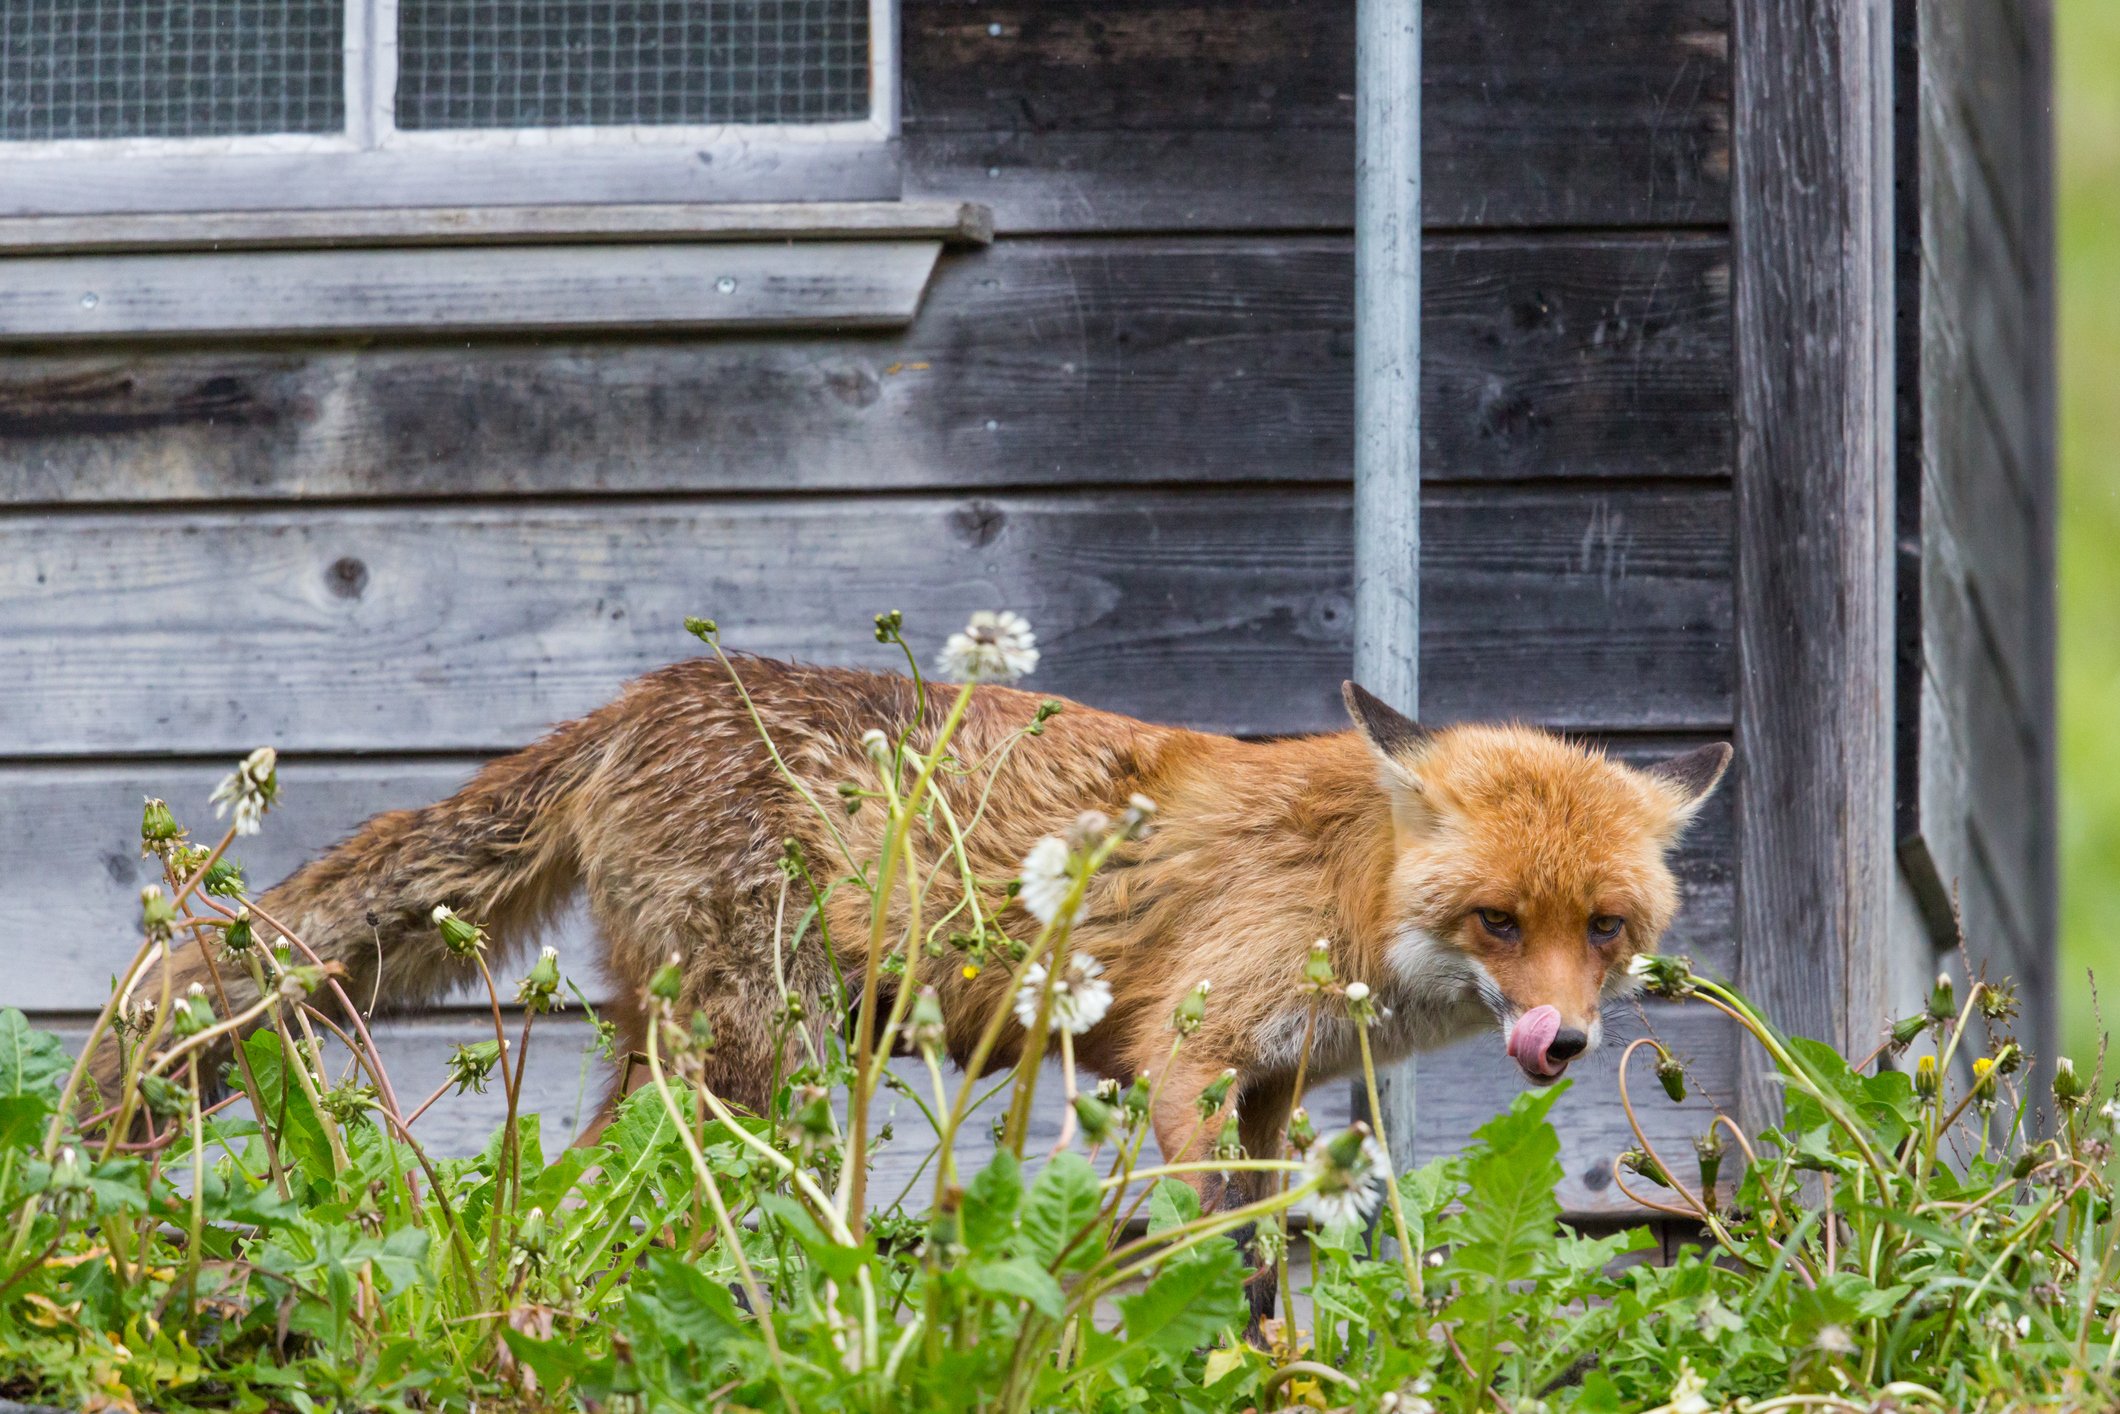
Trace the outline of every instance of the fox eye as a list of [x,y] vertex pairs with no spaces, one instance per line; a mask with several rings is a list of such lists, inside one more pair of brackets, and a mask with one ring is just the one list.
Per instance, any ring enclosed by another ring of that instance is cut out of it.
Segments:
[[1475,913],[1484,929],[1496,938],[1513,941],[1521,934],[1517,920],[1508,911],[1492,908],[1479,908]]
[[1601,944],[1610,942],[1616,938],[1624,926],[1624,919],[1616,915],[1593,915],[1589,921],[1589,932],[1593,941]]

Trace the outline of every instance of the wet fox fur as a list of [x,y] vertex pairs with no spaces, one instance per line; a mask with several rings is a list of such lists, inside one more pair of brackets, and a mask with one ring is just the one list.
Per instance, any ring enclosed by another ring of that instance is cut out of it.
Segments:
[[[1368,983],[1382,1016],[1373,1039],[1382,1059],[1437,1046],[1550,1006],[1538,1045],[1509,1049],[1531,1078],[1546,1082],[1598,1042],[1600,1005],[1631,988],[1628,959],[1655,947],[1679,901],[1664,855],[1727,767],[1731,749],[1718,744],[1639,770],[1528,727],[1466,726],[1427,731],[1348,683],[1353,731],[1251,742],[1157,725],[1071,704],[1001,763],[971,861],[1012,933],[1028,939],[1036,924],[1001,892],[1035,842],[1092,809],[1117,816],[1137,792],[1158,803],[1153,831],[1114,856],[1085,899],[1073,946],[1102,962],[1114,1002],[1076,1049],[1084,1068],[1123,1080],[1167,1064],[1173,1008],[1202,979],[1213,983],[1206,1019],[1161,1082],[1153,1124],[1167,1160],[1203,1157],[1219,1126],[1196,1123],[1201,1090],[1233,1066],[1242,1140],[1254,1156],[1276,1153],[1288,1118],[1310,1004],[1300,982],[1314,940],[1328,939],[1337,978]],[[455,796],[426,808],[381,814],[262,897],[262,908],[347,972],[346,993],[396,1011],[433,1003],[465,977],[430,917],[442,903],[484,924],[500,950],[523,949],[559,905],[585,891],[624,1044],[644,1046],[644,983],[675,954],[684,962],[685,1004],[706,1011],[718,1036],[708,1079],[731,1102],[764,1108],[779,1000],[770,953],[784,838],[798,838],[821,870],[840,857],[817,814],[781,778],[723,667],[703,658],[646,675],[609,705],[484,768]],[[738,657],[736,667],[785,760],[830,805],[836,784],[873,776],[860,739],[870,727],[895,732],[918,710],[910,679]],[[940,990],[951,1052],[961,1059],[1014,986],[1005,965],[966,978],[954,962],[927,974]],[[980,760],[1032,719],[1042,698],[999,686],[978,689],[953,747],[963,760]],[[1321,1082],[1360,1064],[1350,1023],[1328,1006],[1314,1035],[1308,1076]],[[868,936],[867,895],[845,888],[832,895],[831,931],[853,976]],[[819,945],[786,960],[791,985],[821,1000],[832,970]],[[872,804],[838,823],[859,858],[874,858],[882,811]],[[983,777],[950,780],[958,818],[969,818]],[[179,954],[180,986],[206,974],[196,948]],[[937,693],[915,735],[936,730],[949,694]],[[1016,1027],[992,1064],[1011,1063]],[[937,912],[954,901],[938,880]]]

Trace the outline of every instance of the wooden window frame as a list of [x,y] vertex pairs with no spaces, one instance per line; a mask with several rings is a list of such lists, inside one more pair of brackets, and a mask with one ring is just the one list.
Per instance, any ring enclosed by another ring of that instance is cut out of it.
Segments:
[[861,121],[808,124],[730,124],[403,131],[394,127],[398,0],[346,0],[345,131],[333,134],[275,134],[203,138],[68,139],[0,144],[0,216],[209,211],[679,202],[891,200],[902,194],[896,148],[899,84],[897,0],[869,0],[871,112]]

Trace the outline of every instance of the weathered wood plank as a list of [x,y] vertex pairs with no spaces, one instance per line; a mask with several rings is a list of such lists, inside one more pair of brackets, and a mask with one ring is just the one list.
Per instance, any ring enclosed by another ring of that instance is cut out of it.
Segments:
[[1902,289],[1913,301],[1913,338],[1901,337],[1902,383],[1917,410],[1915,455],[1901,464],[1904,564],[1916,587],[1901,599],[1912,620],[1902,628],[1902,738],[1901,789],[1919,792],[1901,807],[1902,850],[1935,935],[1951,941],[1954,905],[1963,909],[1969,941],[1978,933],[2005,958],[2026,955],[2037,905],[2041,819],[2039,700],[2045,691],[2037,648],[2045,582],[2032,503],[2038,489],[2029,470],[2048,434],[2036,426],[2028,368],[2041,314],[2031,296],[2019,170],[2033,135],[2025,99],[2031,79],[2021,32],[2006,0],[1938,0],[1917,6],[1918,102],[1901,120],[1918,172],[1919,207],[1903,214]]
[[1923,348],[1923,520],[1941,525],[1953,540],[1952,560],[1963,576],[1977,622],[1992,643],[2020,700],[2028,704],[2036,698],[2041,669],[2036,656],[2038,617],[2046,590],[2039,578],[2039,539],[2032,505],[2025,499],[1985,403],[1970,384],[1969,369],[1945,330],[1933,329]]
[[1919,673],[1912,681],[1918,697],[1901,709],[1915,714],[1917,760],[1912,783],[1919,791],[1912,810],[1900,812],[1901,849],[1935,939],[1948,947],[1955,939],[1954,911],[1963,910],[1967,938],[1982,955],[2029,958],[2038,909],[2038,853],[2043,838],[2041,760],[2037,731],[2012,685],[1991,629],[1977,609],[1973,584],[1953,523],[1932,506],[1921,531]]
[[1977,955],[2029,956],[2035,837],[2025,831],[2035,816],[2038,795],[2032,757],[2012,727],[1993,740],[1981,740],[1963,708],[1964,685],[1940,683],[1936,666],[1925,661],[1918,703],[1920,795],[1913,836],[1901,841],[1902,854],[1933,939],[1941,947],[1955,946],[1960,925]]
[[[1562,1187],[1563,1206],[1573,1215],[1615,1219],[1642,1216],[1609,1181],[1611,1158],[1633,1142],[1617,1099],[1614,1078],[1619,1043],[1641,1030],[1631,1015],[1612,1025],[1613,1043],[1577,1067],[1574,1088],[1553,1111],[1568,1176]],[[1709,1118],[1708,1096],[1728,1102],[1733,1074],[1729,1028],[1702,1011],[1650,1011],[1655,1028],[1693,1068],[1694,1092],[1685,1106],[1670,1106],[1642,1064],[1631,1075],[1636,1104],[1651,1139],[1676,1164]],[[1423,1062],[1419,1147],[1425,1159],[1456,1149],[1522,1085],[1494,1037],[1480,1037]],[[589,1054],[592,1038],[586,1021],[570,1010],[544,1020],[532,1034],[523,1110],[539,1114],[547,1152],[567,1143],[596,1111],[610,1079],[604,1061]],[[486,1015],[468,1010],[378,1023],[373,1029],[386,1071],[404,1103],[416,1104],[445,1079],[447,1054],[457,1045],[492,1035]],[[414,1132],[436,1154],[459,1155],[477,1152],[505,1120],[505,1097],[496,1083],[484,1094],[446,1095],[420,1121]],[[933,1169],[921,1169],[934,1145],[918,1109],[885,1091],[871,1120],[876,1129],[891,1123],[896,1138],[878,1153],[870,1190],[887,1199]],[[955,1151],[961,1172],[976,1172],[993,1152],[990,1120],[1006,1096],[978,1110],[960,1131]],[[1318,1129],[1329,1132],[1351,1121],[1351,1089],[1336,1079],[1314,1087],[1305,1102]],[[1028,1148],[1042,1157],[1058,1139],[1060,1082],[1055,1070],[1041,1084]],[[87,1030],[79,1019],[43,1022],[76,1047]],[[897,1061],[893,1068],[924,1095],[930,1082],[915,1062]],[[336,1071],[349,1061],[334,1045],[327,1063]]]
[[0,256],[160,251],[294,249],[472,244],[881,239],[934,239],[957,245],[987,245],[993,238],[991,211],[975,203],[960,201],[774,202],[371,208],[0,217]]
[[1987,403],[2010,454],[2010,472],[2022,483],[2035,436],[2024,382],[2032,334],[2025,274],[2006,238],[1992,185],[1979,167],[1965,135],[1944,125],[1935,111],[1936,95],[1923,95],[1922,312],[1927,342],[1943,338],[1968,368],[1967,389]]
[[807,242],[274,251],[21,257],[6,261],[0,287],[0,342],[50,343],[121,338],[331,336],[393,332],[418,336],[492,332],[894,328],[911,324],[942,247],[938,240]]
[[[876,608],[903,608],[916,635],[937,640],[971,608],[1005,604],[1028,614],[1050,652],[1034,686],[1146,717],[1253,734],[1336,726],[1351,641],[1348,493],[1329,489],[957,499],[773,500],[139,515],[52,515],[0,520],[0,752],[15,755],[241,750],[266,740],[290,751],[476,750],[516,744],[607,699],[624,679],[688,651],[681,618],[711,612],[736,647],[795,658],[889,665],[865,624]],[[1430,717],[1514,715],[1582,728],[1712,729],[1729,720],[1729,497],[1710,488],[1432,490],[1423,671]]]
[[[135,764],[0,767],[0,820],[36,822],[36,827],[0,833],[0,957],[38,957],[36,968],[18,970],[0,992],[0,1004],[52,1012],[92,1010],[104,1001],[111,978],[132,955],[141,887],[160,878],[159,865],[140,859],[136,841],[141,801],[150,794],[164,798],[197,835],[209,835],[215,826],[207,797],[228,764],[148,761]],[[476,766],[476,759],[319,760],[282,757],[283,796],[261,835],[239,841],[232,850],[253,889],[261,891],[380,811],[423,806],[456,790]],[[1666,945],[1726,974],[1734,968],[1734,843],[1728,798],[1719,794],[1680,845],[1674,860],[1685,902]],[[585,916],[577,909],[560,918],[549,940],[559,947],[570,971],[594,1000],[612,995],[595,963],[596,947]],[[1685,750],[1692,738],[1623,742],[1614,753],[1639,762]]]
[[2030,252],[2031,203],[2035,180],[2034,81],[2024,23],[2025,0],[1921,0],[1918,23],[1923,100],[1946,117],[1950,145],[1991,184],[2012,248],[2021,256]]
[[[1894,448],[1892,154],[1892,55],[1885,7],[1818,7],[1801,0],[1734,0],[1736,51],[1733,200],[1737,439],[1738,828],[1741,847],[1742,985],[1788,1029],[1848,1048],[1883,1021],[1894,850],[1892,783]],[[1755,1115],[1778,1108],[1778,1097],[1754,1058],[1745,1061],[1745,1104]]]
[[[1904,844],[1909,882],[1915,886],[1928,931],[1938,950],[1930,962],[1962,975],[1961,952],[1993,977],[2015,979],[2028,1016],[2036,1019],[2049,1000],[2040,990],[2051,983],[2050,948],[2038,942],[2020,903],[2007,900],[1990,842],[1997,838],[1972,785],[1971,759],[1988,747],[1964,737],[1962,724],[1952,717],[1931,672],[1918,705],[1921,716],[1922,817],[1920,835]],[[2002,846],[2027,855],[2033,846],[2029,840],[2001,837]],[[2012,866],[2022,876],[2022,862]],[[2030,782],[2019,782],[2020,794]]]
[[1917,103],[1902,118],[1902,157],[1918,167],[1918,207],[1903,213],[1902,290],[1913,302],[1911,339],[1902,331],[1902,385],[1916,413],[1914,454],[1901,467],[1903,595],[1900,770],[1902,854],[1933,936],[1954,943],[1959,916],[1971,950],[2025,980],[2040,972],[2041,853],[2052,834],[2043,803],[2050,666],[2038,651],[2049,586],[2036,514],[2041,448],[2052,436],[2038,421],[2029,370],[2049,317],[2031,296],[2034,262],[2026,242],[2038,124],[2026,35],[2011,0],[1924,0],[1916,8]]
[[[592,1028],[570,1008],[541,1020],[532,1031],[521,1112],[539,1115],[540,1138],[548,1158],[594,1120],[616,1073],[595,1051]],[[448,1055],[458,1045],[494,1037],[490,1013],[468,1010],[377,1022],[372,1028],[383,1067],[404,1106],[416,1106],[446,1080]],[[891,1199],[921,1175],[932,1185],[934,1136],[917,1107],[886,1088],[880,1092],[870,1119],[873,1138],[889,1125],[894,1136],[876,1150],[869,1189],[881,1202]],[[446,1094],[414,1125],[414,1135],[432,1155],[455,1157],[478,1153],[506,1121],[506,1094],[496,1078],[484,1093]],[[1006,1092],[970,1109],[954,1149],[961,1173],[976,1173],[994,1153],[991,1124],[1007,1107]],[[1057,1063],[1042,1076],[1027,1143],[1033,1170],[1059,1139],[1061,1080]],[[1313,1120],[1321,1130],[1341,1128],[1351,1121],[1347,1087],[1330,1084],[1313,1092]],[[932,1083],[917,1059],[901,1058],[890,1063],[894,1073],[925,1098]],[[39,1020],[76,1050],[87,1034],[87,1024],[77,1017]],[[333,1077],[351,1073],[352,1056],[334,1042],[326,1042],[326,1069]],[[915,1188],[907,1206],[924,1210],[932,1190]],[[520,1016],[505,1014],[511,1047],[520,1033]],[[946,1083],[954,1090],[959,1074],[946,1070]],[[1156,1162],[1152,1143],[1144,1163]]]
[[[1571,1214],[1639,1218],[1647,1216],[1611,1180],[1616,1155],[1638,1145],[1618,1099],[1617,1065],[1627,1041],[1644,1034],[1657,1034],[1689,1067],[1689,1094],[1683,1105],[1672,1105],[1654,1080],[1652,1054],[1638,1054],[1629,1068],[1629,1092],[1650,1141],[1689,1187],[1697,1187],[1691,1140],[1707,1130],[1717,1108],[1737,1114],[1740,1039],[1751,1045],[1733,1025],[1707,1009],[1653,1005],[1637,1015],[1632,1008],[1612,1009],[1601,1050],[1570,1068],[1571,1092],[1558,1101],[1551,1115],[1562,1139],[1562,1204]],[[1417,1061],[1416,1153],[1421,1162],[1462,1148],[1475,1128],[1506,1106],[1525,1081],[1504,1055],[1499,1036],[1479,1036]],[[1672,1197],[1630,1173],[1625,1182],[1639,1193],[1667,1200]]]
[[[1202,6],[1197,0],[913,1],[903,9],[907,190],[990,202],[1002,230],[1346,228],[1353,212],[1353,8],[1264,0]],[[1433,0],[1424,8],[1424,182],[1428,222],[1456,226],[1720,223],[1728,216],[1729,6],[1722,0],[1628,0],[1585,7],[1548,0],[1499,6],[1468,0]]]
[[[0,497],[18,503],[702,490],[769,490],[1203,480],[1344,481],[1350,476],[1352,262],[1347,242],[1333,240],[1019,241],[943,261],[917,321],[900,337],[674,339],[631,343],[179,350],[0,358]],[[1430,239],[1425,254],[1423,461],[1431,478],[1724,477],[1730,469],[1728,247],[1721,239],[1653,236]]]
[[1920,42],[1918,310],[1917,384],[1921,418],[1917,634],[1908,650],[1920,660],[1917,762],[1901,776],[1918,784],[1914,837],[1905,842],[1911,870],[1938,937],[1951,938],[1950,904],[1962,911],[1966,944],[1976,957],[2017,975],[2029,998],[2024,1033],[2051,1050],[2051,1005],[2036,989],[2051,974],[2053,797],[2051,497],[2053,493],[2050,276],[2047,26],[2051,7],[2012,0],[1925,0],[1918,10]]

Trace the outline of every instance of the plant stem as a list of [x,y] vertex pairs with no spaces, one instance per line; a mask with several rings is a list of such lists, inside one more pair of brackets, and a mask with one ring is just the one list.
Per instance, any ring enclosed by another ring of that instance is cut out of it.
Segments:
[[[271,1177],[281,1200],[291,1199],[291,1189],[278,1149],[276,1138],[269,1127],[261,1123],[259,1129]],[[201,956],[205,961],[223,1015],[233,1011],[219,966],[212,954],[211,940],[201,940],[199,944]],[[231,1047],[246,1093],[253,1095],[261,1093],[245,1048],[239,1037]]]
[[1384,1156],[1385,1190],[1409,1290],[1417,1302],[1424,1294],[1419,1253],[1413,1250],[1399,1192],[1394,1165],[1390,1157],[1388,1138],[1385,1132],[1367,1019],[1357,1017],[1356,1027],[1371,1122],[1375,1130],[1378,1149]]
[[787,1373],[777,1334],[765,1296],[750,1265],[715,1178],[694,1135],[671,1094],[659,1053],[659,1022],[651,1019],[648,1029],[648,1059],[653,1085],[687,1152],[693,1168],[707,1192],[722,1238],[734,1261],[772,1362],[782,1381],[784,1398]]
[[205,1159],[204,1119],[201,1109],[197,1056],[193,1054],[187,1058],[187,1078],[190,1090],[192,1156],[192,1183],[183,1276],[184,1303],[187,1309],[194,1305],[204,1227]]

